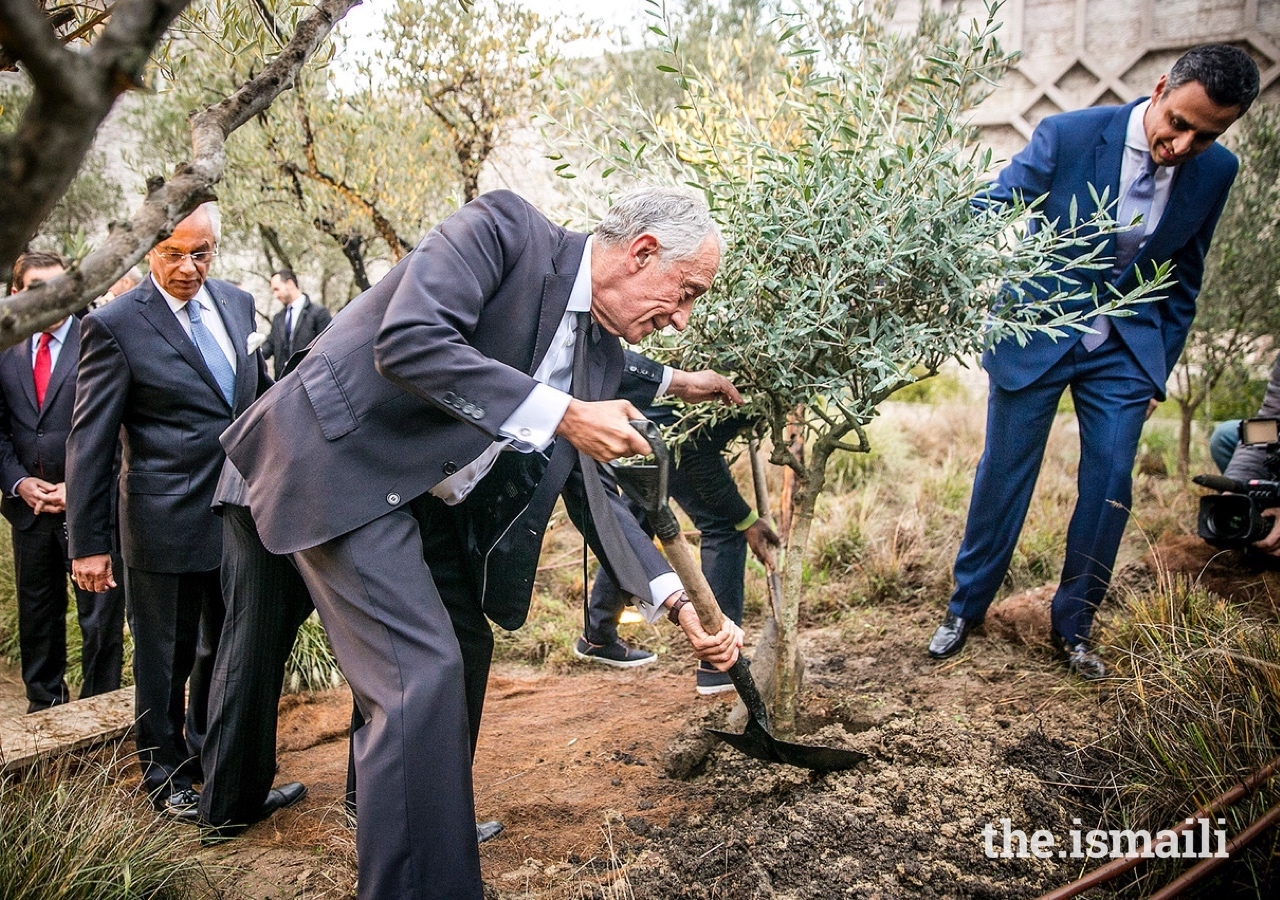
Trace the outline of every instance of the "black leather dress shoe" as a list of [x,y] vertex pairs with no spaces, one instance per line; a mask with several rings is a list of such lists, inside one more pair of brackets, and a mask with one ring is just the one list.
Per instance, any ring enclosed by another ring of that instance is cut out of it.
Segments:
[[478,843],[484,843],[495,837],[503,831],[504,827],[502,823],[495,820],[476,823],[476,834]]
[[1098,654],[1085,642],[1069,643],[1055,631],[1051,631],[1051,641],[1060,658],[1066,662],[1068,671],[1085,680],[1093,681],[1106,678],[1109,674],[1106,665]]
[[270,790],[262,807],[260,819],[264,819],[281,809],[291,806],[300,801],[307,793],[306,785],[296,782],[291,782]]
[[927,650],[932,657],[942,659],[953,655],[962,649],[970,633],[982,623],[982,619],[966,619],[948,612],[942,624],[937,628]]
[[[305,785],[292,781],[270,790],[254,822],[261,821],[281,809],[294,805],[306,795],[307,789]],[[226,823],[217,825],[202,819],[196,823],[200,827],[202,844],[211,845],[230,840],[242,834],[252,823]]]

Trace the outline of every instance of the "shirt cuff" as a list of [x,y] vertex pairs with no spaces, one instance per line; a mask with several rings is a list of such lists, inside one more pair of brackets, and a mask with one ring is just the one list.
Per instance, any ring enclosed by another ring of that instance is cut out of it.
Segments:
[[638,605],[638,610],[651,625],[666,615],[667,608],[664,604],[666,598],[684,589],[679,577],[673,572],[667,572],[650,581],[650,603],[642,603]]
[[752,510],[745,518],[734,526],[735,530],[739,532],[744,532],[757,522],[760,517],[758,511]]
[[662,377],[655,395],[655,399],[666,395],[673,377],[673,367],[663,365],[662,370]]
[[32,476],[24,476],[13,483],[10,493],[10,497],[19,497],[18,488],[21,482]]
[[537,382],[530,394],[499,428],[499,434],[509,439],[512,447],[521,452],[543,451],[549,446],[572,398],[567,393]]

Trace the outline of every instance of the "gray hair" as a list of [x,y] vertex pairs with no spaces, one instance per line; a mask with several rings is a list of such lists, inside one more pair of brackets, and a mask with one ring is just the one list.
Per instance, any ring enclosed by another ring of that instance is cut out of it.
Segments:
[[197,207],[192,213],[192,216],[202,211],[207,215],[215,244],[220,243],[221,233],[221,222],[220,209],[215,201],[208,201]]
[[726,244],[704,200],[688,190],[670,187],[647,187],[628,193],[612,206],[602,219],[594,232],[596,241],[604,246],[623,247],[644,233],[656,238],[663,252],[660,256],[663,264],[694,259],[708,236],[714,236],[722,253]]

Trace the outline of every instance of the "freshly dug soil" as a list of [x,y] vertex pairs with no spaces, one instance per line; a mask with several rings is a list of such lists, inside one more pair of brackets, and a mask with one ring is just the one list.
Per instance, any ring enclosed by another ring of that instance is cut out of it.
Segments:
[[[475,772],[478,817],[503,821],[506,831],[481,849],[487,895],[498,900],[580,898],[810,898],[1031,897],[1079,875],[1078,860],[987,859],[981,829],[1008,817],[1014,829],[1048,829],[1063,836],[1084,810],[1079,784],[1091,780],[1078,751],[1097,738],[1103,726],[1099,690],[1070,678],[1044,651],[978,633],[959,657],[938,664],[924,652],[938,612],[904,606],[858,610],[855,626],[806,634],[807,675],[799,742],[859,749],[870,759],[851,771],[820,776],[796,768],[751,760],[704,734],[704,727],[726,723],[734,696],[697,697],[688,659],[667,659],[628,672],[587,665],[560,672],[501,666],[492,678]],[[311,788],[306,800],[223,846],[198,850],[200,858],[224,869],[228,885],[254,898],[348,897],[354,888],[354,844],[342,810],[349,694],[340,690],[283,702],[278,781],[301,780]]]

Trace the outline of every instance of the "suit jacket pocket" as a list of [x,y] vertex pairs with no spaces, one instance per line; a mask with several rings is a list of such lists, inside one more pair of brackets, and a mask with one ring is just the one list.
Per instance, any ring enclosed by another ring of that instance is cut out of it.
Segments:
[[329,356],[326,352],[319,357],[320,365],[312,365],[299,370],[300,379],[315,413],[323,434],[328,441],[334,441],[355,430],[359,423],[339,380]]
[[190,480],[188,473],[131,470],[125,474],[125,488],[128,493],[138,495],[182,495],[188,492]]

